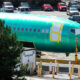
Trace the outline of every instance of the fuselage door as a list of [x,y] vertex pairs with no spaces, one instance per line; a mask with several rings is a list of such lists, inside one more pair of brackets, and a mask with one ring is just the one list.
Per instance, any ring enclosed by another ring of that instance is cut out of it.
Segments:
[[79,35],[80,33],[80,29],[75,29],[75,35]]
[[51,28],[50,37],[50,41],[56,42],[60,42],[61,40],[61,36],[62,32],[63,24],[57,23],[53,23],[52,27]]

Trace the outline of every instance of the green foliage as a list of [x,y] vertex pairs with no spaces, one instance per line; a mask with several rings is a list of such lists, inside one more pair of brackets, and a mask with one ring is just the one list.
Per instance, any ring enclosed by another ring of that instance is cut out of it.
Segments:
[[28,64],[24,65],[25,66],[21,65],[20,67],[20,71],[15,71],[15,74],[17,74],[17,76],[24,76],[27,72]]
[[28,80],[26,79],[24,77],[20,79],[19,78],[13,79],[16,80]]
[[23,50],[22,46],[24,46],[18,41],[17,40],[16,33],[12,34],[11,33],[11,28],[9,26],[5,26],[5,22],[0,20],[0,80],[9,80],[9,77],[10,79],[13,74],[13,71],[14,67],[17,63],[18,62],[17,57],[21,56],[20,55],[20,54]]
[[26,74],[27,70],[27,66],[25,65],[26,66],[21,66],[20,75],[24,75],[23,76]]
[[[24,76],[25,75],[26,75],[28,66],[28,64],[24,65],[25,66],[21,65],[20,70],[21,71],[15,71],[15,74],[18,76],[13,80],[26,80]],[[18,78],[21,76],[23,76],[22,78]]]
[[22,80],[26,80],[24,77]]

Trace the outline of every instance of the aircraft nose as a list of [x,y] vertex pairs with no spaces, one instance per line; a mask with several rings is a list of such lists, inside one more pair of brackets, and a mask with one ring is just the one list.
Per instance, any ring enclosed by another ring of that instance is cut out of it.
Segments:
[[75,29],[75,41],[77,41],[77,45],[79,52],[80,50],[80,29]]
[[80,39],[80,29],[75,29],[75,39],[76,37],[79,41]]

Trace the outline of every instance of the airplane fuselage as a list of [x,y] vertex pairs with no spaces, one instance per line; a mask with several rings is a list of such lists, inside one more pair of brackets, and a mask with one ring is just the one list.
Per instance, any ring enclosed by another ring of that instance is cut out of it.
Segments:
[[[5,26],[7,25],[11,27],[11,32],[12,34],[16,32],[18,42],[19,41],[24,42],[26,43],[31,42],[33,43],[35,48],[38,50],[46,51],[61,52],[67,52],[65,53],[71,52],[75,52],[75,39],[77,36],[78,40],[78,51],[80,51],[80,34],[76,35],[76,29],[80,29],[80,24],[77,23],[66,19],[62,19],[57,17],[47,16],[34,15],[30,14],[23,14],[7,13],[0,13],[0,19],[5,21]],[[27,44],[26,45],[27,47]]]

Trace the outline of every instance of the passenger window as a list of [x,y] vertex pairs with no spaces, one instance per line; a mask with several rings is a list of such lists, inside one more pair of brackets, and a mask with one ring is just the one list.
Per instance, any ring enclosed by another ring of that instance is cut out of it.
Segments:
[[16,29],[14,26],[13,30],[15,31]]
[[32,31],[31,27],[30,29],[30,33]]
[[11,27],[8,28],[11,30]]
[[28,31],[27,27],[26,29],[26,33]]
[[22,28],[22,32],[24,29],[25,28]]
[[38,29],[38,32],[40,32],[40,29]]
[[71,29],[70,31],[75,34],[75,29]]
[[44,29],[42,29],[42,33],[44,33]]
[[36,29],[34,29],[34,32],[36,32]]
[[46,33],[50,32],[48,31],[50,30],[46,29]]
[[21,28],[18,28],[18,32],[20,29]]

